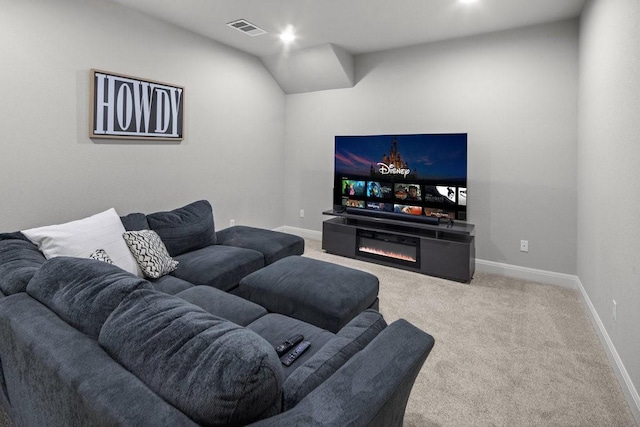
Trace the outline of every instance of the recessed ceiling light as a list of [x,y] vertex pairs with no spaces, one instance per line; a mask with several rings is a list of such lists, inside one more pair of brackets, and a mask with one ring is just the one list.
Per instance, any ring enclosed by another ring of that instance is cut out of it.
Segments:
[[460,3],[467,4],[471,4],[476,2],[479,0],[459,0]]
[[290,26],[280,34],[280,38],[283,43],[291,43],[296,37],[292,27]]

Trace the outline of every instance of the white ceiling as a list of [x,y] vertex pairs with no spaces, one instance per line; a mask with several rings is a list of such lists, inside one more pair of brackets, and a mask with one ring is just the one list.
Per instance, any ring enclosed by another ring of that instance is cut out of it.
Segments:
[[[279,33],[289,25],[294,27],[297,37],[290,50],[303,49],[329,43],[336,45],[354,55],[429,42],[502,30],[577,17],[582,10],[586,0],[480,0],[472,4],[464,4],[457,0],[111,0],[210,38],[214,40],[260,57],[277,54],[284,51],[278,37]],[[267,31],[265,35],[251,37],[227,26],[226,23],[243,18]]]

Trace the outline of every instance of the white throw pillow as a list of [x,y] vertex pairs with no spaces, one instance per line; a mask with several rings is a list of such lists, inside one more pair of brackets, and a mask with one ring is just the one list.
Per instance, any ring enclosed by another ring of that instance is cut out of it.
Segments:
[[21,231],[29,240],[37,246],[47,259],[59,256],[65,256],[87,258],[97,249],[102,249],[107,252],[115,265],[139,277],[143,277],[142,272],[122,236],[125,230],[116,209],[112,208],[105,211],[86,218],[62,224],[29,229]]

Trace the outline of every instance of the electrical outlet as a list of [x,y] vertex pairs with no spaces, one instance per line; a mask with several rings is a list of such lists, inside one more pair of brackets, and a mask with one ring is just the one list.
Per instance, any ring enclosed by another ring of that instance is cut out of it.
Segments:
[[300,209],[300,214],[299,212],[300,218],[304,218],[304,216],[305,214],[303,209]]
[[230,222],[230,226],[235,226],[235,219],[231,219]]
[[523,252],[528,252],[528,240],[521,240],[520,243],[520,251]]
[[612,310],[613,316],[614,323],[615,322],[617,322],[617,302],[614,300],[612,300],[613,306]]

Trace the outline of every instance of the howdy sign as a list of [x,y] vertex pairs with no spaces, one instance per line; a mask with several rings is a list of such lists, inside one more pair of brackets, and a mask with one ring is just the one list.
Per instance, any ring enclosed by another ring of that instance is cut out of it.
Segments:
[[101,138],[176,140],[183,140],[183,88],[162,83],[95,70],[91,70],[91,99],[90,138]]

